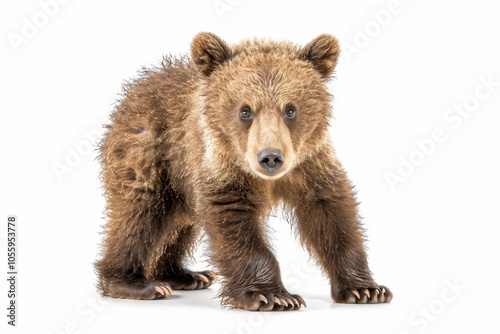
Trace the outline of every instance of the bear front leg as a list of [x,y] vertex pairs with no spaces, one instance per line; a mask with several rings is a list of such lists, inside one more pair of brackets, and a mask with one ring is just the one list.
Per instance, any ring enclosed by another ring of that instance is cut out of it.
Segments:
[[[207,196],[208,200],[204,211],[207,216],[206,230],[210,240],[213,264],[218,268],[222,283],[220,295],[223,305],[231,305],[237,308],[256,311],[285,310],[295,310],[306,304],[300,296],[288,293],[281,280],[278,262],[272,253],[265,237],[262,218],[265,213],[258,200],[252,200],[252,195],[245,192],[231,191],[229,186],[224,189],[218,189],[213,191]],[[253,189],[250,187],[236,187],[236,189]]]
[[352,185],[340,164],[332,161],[328,166],[316,166],[311,174],[311,169],[299,171],[307,179],[306,186],[300,196],[295,195],[293,199],[299,232],[303,242],[324,269],[329,276],[331,283],[331,296],[337,303],[379,303],[390,302],[392,298],[392,293],[387,287],[376,284],[373,279],[368,264],[363,242],[362,228],[358,217],[357,204],[352,189]]

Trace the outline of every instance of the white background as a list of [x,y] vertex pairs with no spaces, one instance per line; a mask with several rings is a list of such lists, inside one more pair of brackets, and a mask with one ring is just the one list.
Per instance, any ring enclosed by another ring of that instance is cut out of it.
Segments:
[[[1,79],[1,158],[0,219],[5,227],[8,214],[19,215],[19,243],[18,328],[6,326],[7,286],[5,278],[0,285],[2,333],[46,333],[173,332],[178,329],[188,333],[264,333],[317,331],[359,333],[409,333],[498,332],[498,236],[500,115],[499,12],[492,1],[460,1],[402,0],[394,6],[388,0],[366,1],[253,1],[247,0],[195,1],[69,1],[56,7],[42,5],[50,0],[3,2],[0,9]],[[214,31],[231,44],[253,36],[291,40],[302,45],[321,33],[335,34],[341,41],[343,54],[330,87],[336,98],[331,132],[335,147],[356,186],[367,233],[371,267],[378,282],[392,288],[395,298],[389,305],[342,305],[331,302],[328,283],[301,248],[284,220],[271,219],[275,248],[288,289],[303,296],[309,307],[297,312],[261,314],[221,308],[216,297],[217,286],[204,291],[176,292],[173,299],[149,302],[116,300],[97,297],[92,263],[97,257],[104,208],[95,143],[118,95],[123,80],[133,76],[142,65],[158,64],[163,54],[179,55],[188,51],[192,37],[199,31]],[[6,228],[1,228],[1,267],[6,269]],[[386,178],[390,172],[393,178],[398,171],[403,174],[392,187]],[[437,143],[428,142],[436,130],[440,134]],[[63,175],[55,173],[55,166],[65,166]],[[453,112],[461,107],[465,117]],[[486,87],[481,80],[494,81]]]

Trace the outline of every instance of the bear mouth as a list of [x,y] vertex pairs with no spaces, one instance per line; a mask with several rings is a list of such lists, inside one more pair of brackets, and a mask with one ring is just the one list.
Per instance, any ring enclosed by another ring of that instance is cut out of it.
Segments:
[[267,173],[256,172],[257,176],[263,179],[268,180],[275,180],[280,178],[286,174],[286,172],[284,171],[280,171],[275,173],[265,172]]
[[269,180],[276,180],[286,175],[292,168],[292,164],[290,163],[284,165],[276,168],[263,168],[259,165],[255,166],[254,165],[250,163],[250,169],[252,173],[262,179]]

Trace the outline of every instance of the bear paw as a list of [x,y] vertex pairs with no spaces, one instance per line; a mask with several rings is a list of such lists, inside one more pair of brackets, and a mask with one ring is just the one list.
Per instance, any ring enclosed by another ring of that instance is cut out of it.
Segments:
[[236,308],[253,311],[279,311],[298,310],[303,304],[306,308],[306,304],[300,295],[290,294],[286,292],[268,293],[262,292],[247,292],[237,297],[223,296],[223,305],[231,305]]
[[181,273],[177,273],[166,276],[164,280],[175,290],[196,290],[208,288],[217,279],[217,275],[213,271],[208,271],[194,272],[185,270]]
[[392,292],[388,288],[384,286],[376,286],[378,287],[359,289],[344,289],[333,298],[338,303],[361,304],[365,304],[388,303],[392,300],[393,296]]
[[103,295],[116,298],[143,300],[151,300],[155,299],[168,298],[172,296],[172,288],[167,282],[146,280],[127,281],[123,279],[112,279],[104,281],[103,285]]

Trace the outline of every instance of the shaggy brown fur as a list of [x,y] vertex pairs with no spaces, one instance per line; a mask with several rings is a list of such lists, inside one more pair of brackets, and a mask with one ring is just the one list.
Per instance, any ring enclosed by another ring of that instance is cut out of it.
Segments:
[[297,310],[305,303],[300,296],[289,293],[282,283],[278,264],[267,241],[264,224],[272,208],[281,202],[291,211],[302,241],[330,278],[332,298],[337,302],[358,303],[382,303],[393,299],[390,290],[375,283],[368,267],[352,186],[334,153],[328,135],[328,122],[331,116],[331,97],[325,84],[335,68],[339,53],[337,39],[323,34],[302,48],[289,43],[255,40],[230,46],[212,33],[199,33],[192,42],[192,60],[165,59],[162,68],[145,71],[141,77],[125,87],[125,96],[113,115],[111,124],[102,144],[102,170],[109,215],[103,249],[103,259],[96,263],[100,289],[105,296],[135,299],[152,299],[171,296],[173,289],[198,289],[207,287],[217,278],[213,272],[191,272],[184,265],[201,228],[205,227],[211,246],[211,259],[222,279],[222,303],[249,310]]

